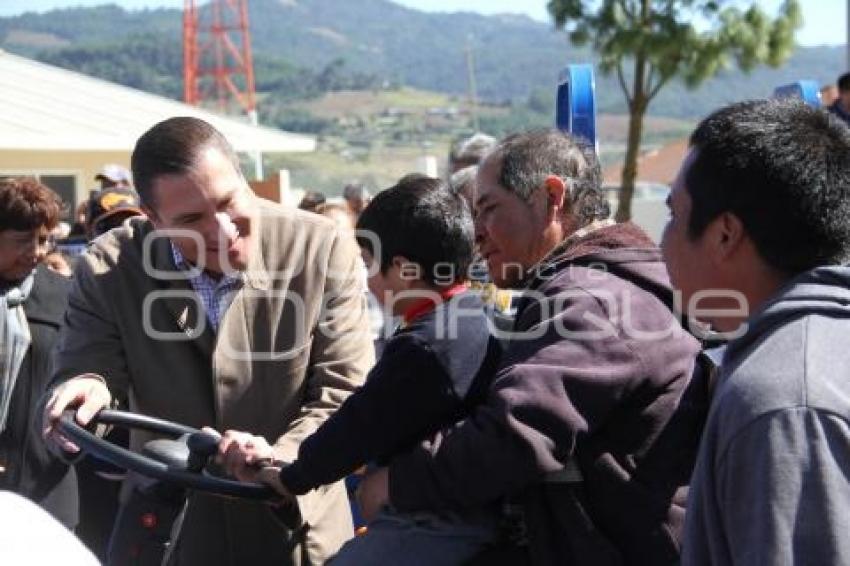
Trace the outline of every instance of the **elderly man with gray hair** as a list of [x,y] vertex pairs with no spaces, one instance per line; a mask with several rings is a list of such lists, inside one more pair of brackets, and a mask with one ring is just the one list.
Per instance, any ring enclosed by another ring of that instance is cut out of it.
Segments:
[[495,147],[497,140],[491,136],[477,131],[476,133],[466,138],[463,138],[454,143],[451,149],[449,157],[449,176],[469,166],[477,165],[483,160],[487,153]]
[[485,402],[472,415],[425,446],[395,458],[388,467],[365,478],[360,498],[367,514],[384,502],[404,511],[435,509],[458,512],[496,501],[505,503],[507,531],[514,542],[481,559],[480,563],[603,565],[675,563],[678,558],[687,488],[707,403],[702,381],[694,378],[700,342],[681,328],[671,309],[673,295],[659,249],[635,224],[613,224],[600,184],[600,169],[595,154],[576,139],[555,129],[515,135],[500,142],[479,166],[474,193],[476,239],[496,285],[522,290],[515,324]]

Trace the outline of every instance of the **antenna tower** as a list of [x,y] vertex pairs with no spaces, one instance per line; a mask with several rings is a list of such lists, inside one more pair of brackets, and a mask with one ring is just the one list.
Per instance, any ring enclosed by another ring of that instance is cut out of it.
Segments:
[[184,75],[184,99],[186,103],[198,106],[215,105],[222,112],[233,112],[234,103],[250,117],[252,123],[257,124],[255,88],[247,7],[247,0],[211,0],[200,8],[194,0],[184,0],[183,31]]

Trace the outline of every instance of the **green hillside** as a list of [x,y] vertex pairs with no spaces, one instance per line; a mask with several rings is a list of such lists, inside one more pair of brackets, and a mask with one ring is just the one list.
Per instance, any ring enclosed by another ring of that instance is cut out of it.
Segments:
[[[468,44],[475,54],[477,90],[483,99],[493,102],[526,100],[536,88],[553,89],[560,70],[568,63],[593,61],[590,52],[570,47],[563,33],[523,16],[483,16],[471,13],[431,14],[408,9],[384,0],[251,0],[249,7],[259,87],[278,97],[296,97],[336,88],[369,88],[384,84],[399,85],[452,94],[465,94],[467,86],[464,50]],[[174,96],[181,91],[179,83],[181,11],[177,10],[126,11],[114,6],[68,9],[0,19],[0,47],[81,70]],[[844,69],[842,48],[800,48],[782,69],[761,69],[748,76],[731,69],[694,92],[674,83],[662,93],[651,108],[652,114],[694,118],[734,99],[769,95],[774,86],[805,77],[829,83]],[[603,111],[624,112],[624,105],[616,80],[601,76],[597,81],[599,105]],[[111,53],[111,62],[91,63]],[[144,72],[133,69],[135,63],[151,70]],[[150,42],[155,45],[142,50],[142,42]],[[322,84],[322,73],[331,80]]]
[[[260,120],[265,124],[318,136],[319,150],[316,154],[280,157],[266,163],[270,170],[285,167],[292,171],[294,185],[338,194],[343,183],[359,178],[374,188],[386,186],[411,169],[421,155],[436,155],[442,167],[451,140],[473,132],[477,120],[480,129],[496,135],[553,124],[556,78],[567,63],[594,61],[591,52],[570,47],[564,34],[524,16],[483,16],[470,13],[430,14],[404,8],[386,0],[251,0],[249,4]],[[181,10],[169,9],[128,11],[114,5],[63,10],[0,19],[0,48],[175,99],[182,96]],[[826,85],[843,71],[843,48],[800,48],[781,69],[758,69],[749,76],[731,68],[693,92],[674,82],[661,92],[650,108],[644,136],[644,150],[686,135],[698,118],[721,105],[740,99],[769,96],[775,86],[808,77]],[[601,158],[604,165],[621,159],[624,149],[625,105],[616,79],[597,75],[597,100],[600,113]],[[466,48],[473,52],[480,103],[472,108],[467,97]]]
[[[268,158],[267,165],[270,170],[285,168],[291,170],[293,186],[317,188],[331,194],[338,194],[344,184],[354,179],[361,180],[371,187],[386,187],[415,167],[418,158],[427,155],[436,156],[441,173],[445,166],[450,144],[458,136],[471,134],[470,107],[463,97],[407,88],[374,92],[346,91],[329,93],[315,99],[290,103],[286,108],[288,116],[320,116],[324,126],[318,137],[318,151],[312,154],[296,154]],[[479,119],[485,131],[496,131],[490,125],[508,125],[523,116],[529,120],[516,124],[516,129],[552,125],[552,115],[533,111],[526,106],[519,108],[489,105],[478,108]],[[625,149],[627,116],[606,114],[600,117],[598,124],[601,162],[605,165],[621,160]],[[693,121],[649,116],[645,124],[644,147],[650,149],[686,135],[693,127]]]

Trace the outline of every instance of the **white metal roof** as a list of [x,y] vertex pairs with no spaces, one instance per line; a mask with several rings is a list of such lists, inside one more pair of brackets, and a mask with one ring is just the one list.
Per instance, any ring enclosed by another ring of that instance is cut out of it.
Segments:
[[172,116],[195,116],[209,122],[222,132],[238,152],[298,152],[315,151],[315,138],[264,127],[257,127],[239,119],[225,117],[180,102],[28,59],[0,50],[0,149],[110,151],[131,151],[138,137],[156,123]]

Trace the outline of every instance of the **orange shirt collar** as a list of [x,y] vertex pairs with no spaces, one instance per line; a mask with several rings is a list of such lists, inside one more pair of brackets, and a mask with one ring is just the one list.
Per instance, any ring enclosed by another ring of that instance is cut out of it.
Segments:
[[462,284],[457,284],[439,293],[440,301],[435,301],[433,297],[427,297],[417,301],[406,310],[403,314],[404,325],[406,325],[418,318],[434,310],[439,302],[444,302],[461,293],[468,288]]

